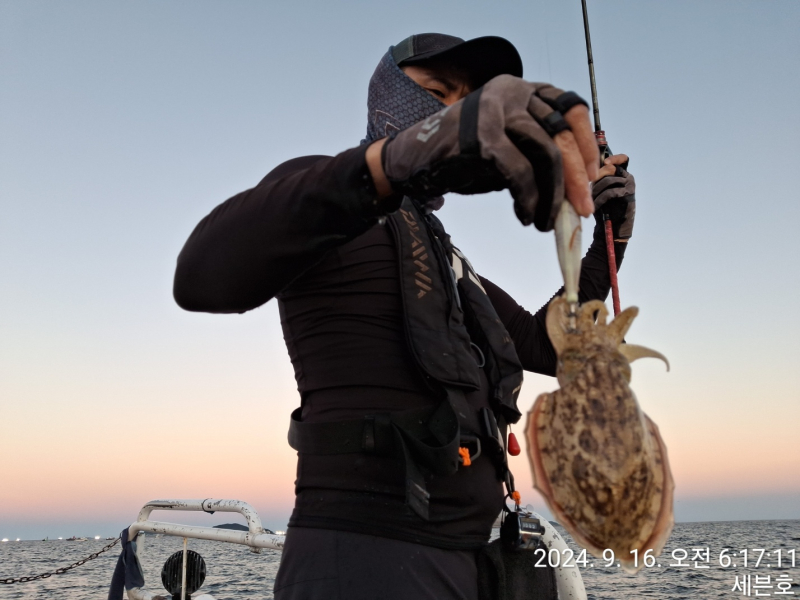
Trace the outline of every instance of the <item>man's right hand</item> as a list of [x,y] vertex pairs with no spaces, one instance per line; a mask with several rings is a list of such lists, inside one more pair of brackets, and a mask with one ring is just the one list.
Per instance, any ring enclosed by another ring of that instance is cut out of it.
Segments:
[[[386,181],[392,191],[416,197],[432,197],[448,192],[473,194],[509,188],[514,199],[516,215],[526,225],[532,223],[543,232],[550,229],[565,196],[582,216],[591,215],[594,209],[588,183],[597,176],[599,155],[585,102],[576,95],[542,83],[531,83],[505,74],[493,79],[482,88],[381,144],[381,140],[368,150],[367,159],[379,191],[386,193]],[[377,150],[381,150],[381,173],[373,169]]]

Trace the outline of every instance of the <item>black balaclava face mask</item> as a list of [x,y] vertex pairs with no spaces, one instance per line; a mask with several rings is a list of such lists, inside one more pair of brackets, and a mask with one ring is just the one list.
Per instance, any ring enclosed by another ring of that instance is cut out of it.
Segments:
[[[366,138],[361,143],[371,143],[405,129],[445,108],[445,104],[430,94],[410,78],[397,66],[392,55],[392,46],[379,63],[370,81],[368,91],[368,121]],[[420,199],[426,212],[437,210],[444,204],[444,197]]]
[[360,143],[371,143],[395,132],[401,131],[443,109],[446,105],[426,91],[406,75],[395,63],[391,47],[379,63],[370,81],[368,91],[368,121],[366,138]]

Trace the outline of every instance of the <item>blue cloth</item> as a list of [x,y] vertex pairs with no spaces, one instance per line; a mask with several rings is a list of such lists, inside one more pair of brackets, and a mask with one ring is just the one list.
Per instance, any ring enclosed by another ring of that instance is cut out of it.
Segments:
[[123,600],[123,589],[128,590],[136,587],[140,588],[144,586],[144,578],[140,564],[136,552],[136,542],[128,540],[128,527],[121,532],[121,538],[122,550],[117,563],[113,574],[108,596],[108,600]]

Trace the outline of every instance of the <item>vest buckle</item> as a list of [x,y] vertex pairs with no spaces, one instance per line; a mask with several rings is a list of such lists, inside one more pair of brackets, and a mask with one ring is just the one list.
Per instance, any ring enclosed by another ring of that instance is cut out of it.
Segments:
[[[469,466],[475,460],[480,457],[482,451],[480,439],[478,436],[466,434],[460,435],[459,461],[464,467]],[[475,448],[474,452],[470,452],[470,446]]]

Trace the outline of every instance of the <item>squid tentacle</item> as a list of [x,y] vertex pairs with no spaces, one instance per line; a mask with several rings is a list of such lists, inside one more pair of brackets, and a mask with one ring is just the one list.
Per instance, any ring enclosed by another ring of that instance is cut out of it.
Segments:
[[625,343],[619,345],[619,351],[627,360],[630,363],[640,358],[644,358],[648,357],[660,359],[665,363],[668,371],[670,370],[670,365],[668,360],[664,355],[657,351],[638,345]]
[[632,306],[619,313],[609,325],[608,328],[608,336],[613,340],[615,344],[620,344],[630,328],[634,319],[638,316],[638,308]]

